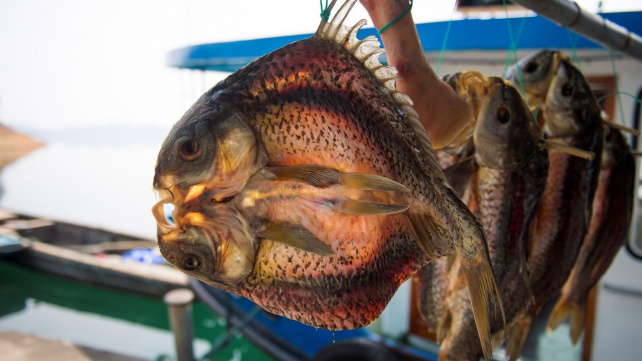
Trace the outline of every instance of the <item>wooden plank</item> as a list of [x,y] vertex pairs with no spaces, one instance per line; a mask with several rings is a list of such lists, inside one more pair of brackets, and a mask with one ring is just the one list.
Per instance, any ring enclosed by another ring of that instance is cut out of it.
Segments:
[[0,359],[4,360],[19,361],[52,360],[79,361],[143,361],[143,359],[122,355],[107,351],[99,350],[87,347],[75,345],[70,342],[54,340],[32,335],[10,331],[4,331],[0,333]]
[[109,286],[121,289],[157,296],[161,296],[171,289],[179,287],[188,287],[188,276],[170,266],[145,264],[123,260],[120,256],[112,255],[95,256],[41,242],[34,242],[29,248],[10,256],[11,259],[37,269],[54,274],[75,279]]

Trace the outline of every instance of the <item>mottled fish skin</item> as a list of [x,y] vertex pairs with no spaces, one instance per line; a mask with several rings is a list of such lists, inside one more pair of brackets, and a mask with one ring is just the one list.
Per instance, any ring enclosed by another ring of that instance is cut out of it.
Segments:
[[562,289],[562,294],[550,316],[548,326],[549,331],[553,330],[567,318],[570,318],[570,333],[572,342],[576,345],[584,329],[586,308],[590,290],[599,280],[608,268],[627,237],[628,231],[632,216],[635,179],[635,162],[625,138],[620,131],[605,125],[605,136],[601,167],[597,188],[593,202],[593,210],[588,232],[585,238],[574,266],[568,279]]
[[[378,63],[379,45],[375,38],[358,41],[354,36],[365,20],[349,30],[341,25],[354,0],[340,8],[332,23],[323,22],[314,37],[275,50],[233,74],[203,95],[173,129],[160,152],[154,186],[161,194],[161,202],[153,209],[159,224],[159,243],[162,254],[181,270],[216,287],[245,296],[271,312],[320,328],[339,330],[364,326],[377,318],[399,285],[432,258],[459,253],[471,292],[483,343],[490,348],[490,335],[486,318],[496,291],[481,225],[450,188],[437,164],[431,146],[408,97],[394,90],[394,71]],[[279,179],[269,168],[312,164],[344,174],[374,174],[401,184],[406,192],[362,189],[338,183],[315,185],[318,175],[298,174],[307,181]],[[277,225],[321,244],[332,253],[324,256],[259,236]],[[219,142],[202,151],[211,160],[203,170],[196,171],[173,155],[176,151],[190,159],[198,150],[174,133],[189,137],[201,135]],[[406,212],[365,216],[342,213],[345,200],[410,206]],[[160,218],[162,203],[174,202],[177,225],[173,228]],[[235,134],[236,138],[221,137],[220,131]],[[215,125],[221,123],[230,125],[219,131]],[[242,156],[228,150],[243,149]],[[202,256],[208,267],[199,267]]]
[[[546,302],[559,293],[574,264],[587,231],[592,211],[592,203],[597,183],[601,159],[600,155],[590,161],[555,150],[550,149],[549,154],[550,165],[546,187],[536,216],[530,250],[530,285],[535,301],[524,314],[519,324],[528,327]],[[603,123],[599,106],[586,80],[576,67],[566,60],[560,60],[547,94],[543,114],[549,139],[558,143],[598,154],[602,153],[603,133]],[[528,331],[515,327],[510,333],[508,343],[507,352],[512,360],[516,359],[521,353]]]
[[[548,167],[547,151],[542,148],[543,134],[516,89],[499,78],[489,78],[480,94],[479,103],[480,111],[474,135],[476,153],[474,159],[475,165],[469,189],[468,206],[480,220],[486,233],[491,260],[504,307],[505,320],[499,312],[492,313],[491,326],[496,346],[502,338],[502,329],[524,310],[531,298],[527,283],[525,251],[530,241],[529,229],[545,186]],[[467,290],[458,270],[458,260],[448,269],[448,264],[442,259],[425,266],[419,277],[425,297],[421,308],[431,327],[437,330],[440,347],[439,360],[479,360],[483,353],[475,328]],[[451,177],[447,168],[446,175]]]

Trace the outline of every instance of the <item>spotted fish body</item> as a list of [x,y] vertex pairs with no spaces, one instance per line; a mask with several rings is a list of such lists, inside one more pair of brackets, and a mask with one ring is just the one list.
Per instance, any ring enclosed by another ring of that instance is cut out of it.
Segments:
[[[432,259],[455,253],[460,255],[484,346],[490,344],[487,315],[496,292],[481,225],[449,187],[437,163],[431,146],[408,97],[394,90],[395,72],[377,61],[381,50],[375,38],[357,40],[355,34],[365,21],[349,29],[342,24],[354,1],[344,3],[330,23],[323,22],[314,37],[281,48],[244,67],[204,94],[172,129],[159,154],[154,184],[162,199],[153,209],[159,225],[159,246],[164,257],[184,272],[216,287],[245,296],[271,312],[317,327],[335,330],[362,327],[377,318],[402,281]],[[173,203],[174,226],[163,219],[161,210],[164,204]]]
[[[529,229],[545,186],[548,163],[547,152],[541,146],[543,134],[516,89],[499,78],[488,78],[485,84],[479,87],[477,99],[479,110],[474,136],[476,153],[473,158],[464,159],[445,171],[448,178],[470,178],[469,185],[465,192],[469,208],[480,220],[486,232],[491,261],[504,307],[504,316],[498,311],[492,314],[491,327],[497,345],[500,340],[505,324],[510,325],[513,319],[521,313],[531,299],[527,284],[527,269],[525,253],[530,241]],[[432,329],[436,331],[440,348],[439,360],[478,360],[483,354],[475,329],[468,293],[459,273],[460,269],[459,260],[448,262],[442,258],[425,266],[419,275],[421,295],[428,298],[420,299],[420,308]]]
[[598,281],[610,265],[626,238],[632,215],[635,178],[635,163],[629,147],[620,131],[605,125],[605,136],[601,167],[597,188],[593,202],[593,210],[589,228],[572,271],[562,290],[562,294],[551,314],[548,325],[549,330],[555,329],[561,322],[570,317],[570,333],[573,343],[577,343],[584,329],[585,312],[590,290]]
[[[591,216],[593,199],[597,183],[601,157],[597,156],[591,161],[551,149],[549,153],[550,165],[546,187],[537,212],[530,249],[530,285],[535,301],[524,314],[510,332],[507,347],[507,351],[512,359],[516,359],[521,352],[533,321],[545,303],[559,293],[574,264],[587,231]],[[603,123],[599,106],[584,76],[568,60],[560,60],[547,94],[543,114],[549,139],[555,142],[601,155],[603,138]]]

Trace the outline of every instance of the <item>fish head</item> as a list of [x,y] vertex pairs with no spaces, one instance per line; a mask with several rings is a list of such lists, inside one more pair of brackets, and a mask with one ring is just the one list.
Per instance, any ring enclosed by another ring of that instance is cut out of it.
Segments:
[[257,141],[253,132],[235,111],[227,109],[216,109],[209,111],[202,111],[195,115],[191,110],[174,126],[163,143],[157,159],[154,178],[154,189],[158,191],[174,187],[185,190],[196,184],[206,184],[221,190],[226,189],[230,192],[238,191],[249,178],[257,170]]
[[[236,208],[234,200],[250,178],[260,167],[259,152],[256,137],[236,111],[211,107],[204,110],[202,106],[196,110],[192,109],[173,127],[160,150],[154,176],[154,187],[159,199],[152,212],[157,222],[157,236],[161,253],[172,264],[189,275],[226,289],[238,283],[252,271],[257,246],[246,221]],[[168,208],[172,209],[170,218],[165,215]]]
[[587,122],[593,122],[597,119],[591,114],[597,114],[599,119],[600,110],[594,95],[587,81],[581,72],[569,61],[562,60],[559,63],[554,76],[551,82],[547,95],[544,114],[547,132],[551,136],[563,137],[574,134],[587,125]]
[[[158,237],[160,251],[164,258],[171,263],[174,267],[195,278],[228,291],[245,279],[253,270],[257,244],[250,234],[248,225],[245,220],[233,206],[227,203],[199,206],[193,204],[174,212],[173,221],[176,225],[170,229],[159,226]],[[200,202],[207,202],[205,198]]]
[[561,52],[550,50],[542,50],[521,59],[515,64],[508,68],[504,76],[508,80],[517,88],[521,88],[520,82],[523,84],[526,102],[530,106],[538,106],[544,102],[550,83],[555,73],[555,70],[559,61],[566,58]]
[[542,138],[542,133],[527,105],[522,99],[517,89],[500,78],[496,77],[490,77],[480,105],[480,111],[474,135],[474,139],[476,150],[476,155],[480,163],[487,167],[504,169],[516,167],[539,147],[539,143]]

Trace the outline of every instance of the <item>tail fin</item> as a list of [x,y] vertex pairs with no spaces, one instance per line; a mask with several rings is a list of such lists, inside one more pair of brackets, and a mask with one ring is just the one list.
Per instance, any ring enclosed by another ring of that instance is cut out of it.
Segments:
[[[408,212],[404,213],[416,240],[429,257],[433,259],[446,255],[456,253],[459,258],[469,291],[472,309],[484,355],[487,360],[492,360],[491,319],[498,306],[505,326],[506,322],[501,300],[492,267],[484,233],[482,227],[462,202],[463,218],[458,221],[464,223],[459,234],[459,242],[453,245],[449,244],[444,234],[447,226],[439,222],[438,217],[434,217],[430,214],[423,214],[415,211],[411,208]],[[494,304],[495,308],[491,310],[491,304]]]
[[499,305],[499,308],[505,326],[506,323],[504,312],[493,272],[484,240],[484,245],[483,250],[478,250],[474,253],[467,252],[463,249],[458,250],[463,272],[468,286],[472,309],[484,355],[487,360],[492,359],[491,321],[492,314],[491,303],[495,303],[495,311]]
[[571,302],[562,296],[556,304],[549,318],[547,326],[547,332],[552,332],[563,322],[570,317],[570,336],[573,343],[575,346],[577,344],[583,332],[585,324],[585,320],[586,306]]
[[534,316],[527,314],[517,319],[517,320],[508,332],[506,347],[506,352],[509,361],[514,361],[518,360],[523,351],[527,339],[530,332]]

